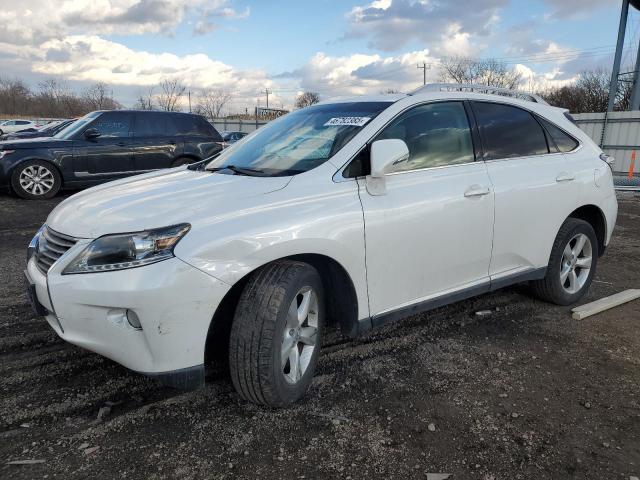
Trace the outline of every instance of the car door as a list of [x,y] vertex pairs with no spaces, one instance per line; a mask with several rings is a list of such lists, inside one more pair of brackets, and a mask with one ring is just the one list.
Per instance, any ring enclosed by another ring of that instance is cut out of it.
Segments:
[[575,205],[575,190],[570,187],[571,180],[563,154],[550,152],[544,129],[532,113],[517,106],[494,102],[471,102],[483,144],[484,156],[495,195],[495,218],[493,252],[489,271],[493,282],[520,276],[524,279],[531,275],[535,276],[547,265],[551,248],[559,227],[570,212],[569,206]]
[[[74,141],[74,163],[77,180],[100,181],[130,175],[134,169],[130,135],[132,124],[132,116],[130,112],[104,112],[80,132]],[[87,138],[84,133],[89,129],[95,129],[100,135],[94,138]]]
[[179,152],[182,151],[182,139],[178,136],[177,131],[171,120],[172,114],[156,112],[135,112],[135,118],[132,145],[135,165],[135,169],[140,172],[150,171],[162,168],[169,168]]
[[473,136],[465,105],[460,101],[426,103],[410,109],[389,124],[374,140],[396,138],[406,142],[411,156],[385,177],[386,193],[382,195],[369,194],[363,180],[359,179],[360,193],[364,213],[367,275],[370,307],[374,320],[393,312],[406,312],[454,292],[488,290],[488,270],[491,252],[493,217],[493,196],[484,163],[475,159]]

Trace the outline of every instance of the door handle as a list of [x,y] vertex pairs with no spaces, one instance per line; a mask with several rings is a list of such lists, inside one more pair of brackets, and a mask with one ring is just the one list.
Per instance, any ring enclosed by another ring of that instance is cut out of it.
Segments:
[[115,145],[120,146],[125,146],[125,143],[123,142],[119,142]]
[[575,175],[571,173],[567,172],[561,172],[556,178],[556,182],[561,182],[572,181],[575,179]]
[[486,195],[490,193],[490,189],[487,187],[479,185],[473,185],[469,187],[468,187],[464,194],[465,197],[477,197]]

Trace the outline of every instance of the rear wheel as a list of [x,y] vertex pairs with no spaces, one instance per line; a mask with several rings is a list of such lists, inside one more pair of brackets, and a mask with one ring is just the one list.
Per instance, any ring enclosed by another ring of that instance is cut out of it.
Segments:
[[11,179],[12,188],[18,196],[27,199],[43,199],[52,198],[60,189],[62,182],[59,172],[53,165],[47,162],[36,160],[31,160],[18,165],[14,170]]
[[279,261],[262,268],[248,282],[240,298],[230,334],[229,361],[232,381],[239,394],[248,401],[274,407],[287,406],[303,396],[311,382],[318,358],[324,321],[324,299],[321,279],[316,269],[307,264],[291,261]]
[[536,295],[545,300],[561,305],[567,305],[577,302],[587,291],[595,274],[598,255],[598,244],[594,229],[589,223],[579,219],[569,218],[560,228],[553,246],[545,278],[531,283]]

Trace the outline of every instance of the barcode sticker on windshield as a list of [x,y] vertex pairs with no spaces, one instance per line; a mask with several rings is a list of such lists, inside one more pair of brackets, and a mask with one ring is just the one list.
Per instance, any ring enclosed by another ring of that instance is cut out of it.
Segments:
[[365,125],[370,119],[370,117],[358,117],[352,116],[354,117],[336,117],[332,118],[325,123],[324,126],[354,126],[361,127]]

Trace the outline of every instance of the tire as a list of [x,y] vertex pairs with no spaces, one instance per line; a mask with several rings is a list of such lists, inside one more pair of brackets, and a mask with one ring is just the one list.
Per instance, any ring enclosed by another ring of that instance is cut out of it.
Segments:
[[173,168],[197,162],[199,160],[194,160],[193,158],[185,157],[179,157],[172,162],[171,167],[172,168]]
[[585,295],[595,274],[598,260],[598,243],[594,229],[590,224],[582,220],[574,218],[568,218],[560,228],[553,245],[547,269],[546,276],[542,279],[531,282],[532,291],[541,299],[560,305],[569,305],[577,302]]
[[[318,358],[323,330],[325,313],[322,281],[316,269],[307,264],[293,261],[279,261],[268,265],[257,272],[250,278],[240,297],[231,329],[229,347],[229,363],[231,379],[235,388],[242,398],[251,402],[272,407],[282,407],[292,404],[304,395],[312,379]],[[301,323],[297,320],[304,317]]]
[[[13,191],[22,198],[27,199],[46,199],[54,197],[62,186],[62,180],[57,168],[48,162],[37,160],[31,160],[20,164],[14,168],[11,178],[11,183]],[[30,178],[34,180],[28,183]]]

